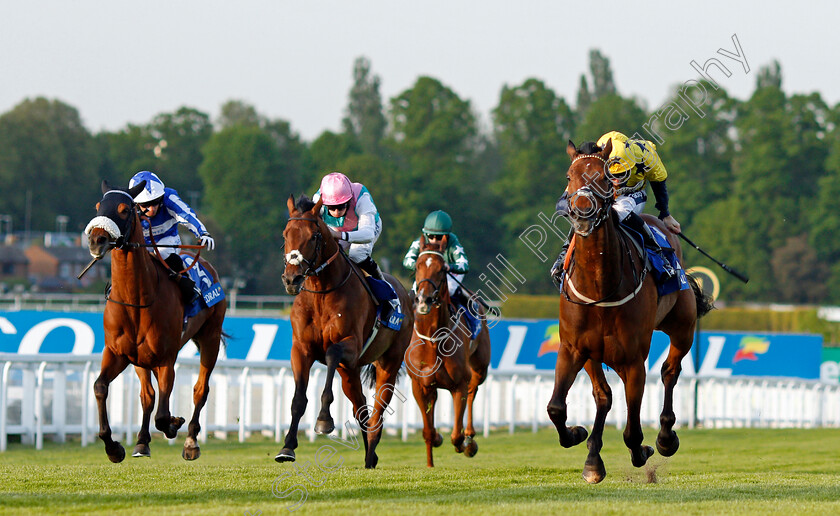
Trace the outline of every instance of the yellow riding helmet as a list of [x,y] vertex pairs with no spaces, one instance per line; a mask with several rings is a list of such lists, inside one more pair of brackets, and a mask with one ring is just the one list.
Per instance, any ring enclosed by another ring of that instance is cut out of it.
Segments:
[[603,148],[608,141],[612,140],[612,149],[610,155],[610,165],[609,169],[611,174],[616,175],[625,173],[638,165],[643,163],[650,167],[654,158],[648,154],[651,149],[652,151],[653,143],[642,140],[631,140],[625,135],[617,131],[612,131],[605,134],[598,140],[597,145]]

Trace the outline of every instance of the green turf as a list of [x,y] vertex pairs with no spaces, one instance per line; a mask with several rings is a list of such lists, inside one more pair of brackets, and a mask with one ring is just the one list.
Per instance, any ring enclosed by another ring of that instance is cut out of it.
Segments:
[[[425,468],[425,446],[416,434],[405,444],[393,437],[384,439],[379,448],[379,467],[371,472],[363,468],[363,451],[332,445],[339,451],[326,464],[344,463],[333,472],[313,475],[312,484],[299,475],[280,477],[295,470],[291,463],[278,464],[272,459],[281,447],[270,440],[254,439],[244,444],[212,440],[203,446],[201,459],[190,464],[179,457],[183,438],[174,447],[157,438],[152,442],[152,459],[126,459],[122,464],[110,464],[100,443],[82,449],[77,443],[59,444],[47,443],[42,451],[14,443],[0,458],[0,514],[84,513],[221,514],[286,514],[296,495],[281,500],[272,494],[272,485],[280,493],[297,484],[306,485],[307,499],[295,514],[425,515],[430,514],[736,514],[840,514],[840,430],[754,430],[750,429],[680,430],[681,448],[673,458],[654,455],[644,469],[632,468],[619,431],[612,427],[606,430],[603,454],[608,476],[600,485],[587,485],[580,476],[586,453],[585,443],[569,450],[560,447],[555,431],[546,428],[535,434],[523,429],[512,436],[501,432],[479,440],[479,454],[471,459],[455,454],[447,440],[436,452],[436,469]],[[331,442],[321,436],[315,443],[301,442],[297,465],[314,464],[317,451]],[[653,445],[655,431],[646,428],[646,443]]]

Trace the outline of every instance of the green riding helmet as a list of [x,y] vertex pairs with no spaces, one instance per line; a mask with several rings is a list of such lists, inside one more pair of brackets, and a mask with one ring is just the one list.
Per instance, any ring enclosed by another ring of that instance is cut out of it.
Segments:
[[451,233],[452,223],[452,219],[447,213],[441,210],[437,210],[432,212],[426,217],[422,231],[426,234],[445,235]]

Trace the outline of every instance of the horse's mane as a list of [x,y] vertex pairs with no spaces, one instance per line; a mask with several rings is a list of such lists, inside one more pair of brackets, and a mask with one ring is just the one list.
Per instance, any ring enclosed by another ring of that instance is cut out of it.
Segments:
[[603,150],[600,146],[598,146],[596,142],[589,141],[581,144],[579,151],[582,154],[594,154],[598,153]]
[[296,204],[296,210],[303,212],[310,211],[317,204],[310,199],[307,195],[301,194],[299,198],[297,199]]

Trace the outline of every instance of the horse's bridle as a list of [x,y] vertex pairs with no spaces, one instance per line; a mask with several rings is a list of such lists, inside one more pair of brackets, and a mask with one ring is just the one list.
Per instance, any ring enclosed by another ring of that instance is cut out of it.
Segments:
[[[610,189],[603,193],[600,188],[588,184],[576,190],[573,194],[569,196],[568,204],[569,210],[569,217],[572,221],[575,232],[583,237],[588,236],[604,222],[608,217],[614,200],[615,188],[610,180]],[[585,198],[595,209],[582,212],[577,207],[574,201],[577,198]],[[596,154],[583,154],[574,158],[572,165],[578,160],[591,158],[600,160],[607,167],[607,160]],[[580,231],[577,226],[576,221],[582,221],[591,222],[588,231]]]
[[[310,260],[304,257],[300,253],[300,260],[305,263],[307,267],[302,274],[305,278],[308,277],[317,276],[341,254],[341,248],[338,249],[335,254],[323,262],[320,266],[316,266],[324,246],[324,239],[320,229],[320,225],[316,219],[305,217],[291,217],[287,220],[299,220],[311,222],[317,226],[316,239],[314,258]],[[300,289],[311,293],[322,294],[331,292],[341,287],[348,281],[353,269],[351,265],[345,278],[337,285],[329,289],[317,291],[309,290],[302,286]]]
[[[419,295],[421,285],[426,282],[430,283],[434,289],[431,298],[431,302],[433,306],[438,307],[441,305],[441,293],[442,287],[446,279],[445,275],[437,284],[432,279],[426,278],[419,281],[416,286],[417,291]],[[435,251],[426,250],[419,253],[417,259],[419,260],[420,256],[427,254],[432,254],[444,258],[442,253]]]

